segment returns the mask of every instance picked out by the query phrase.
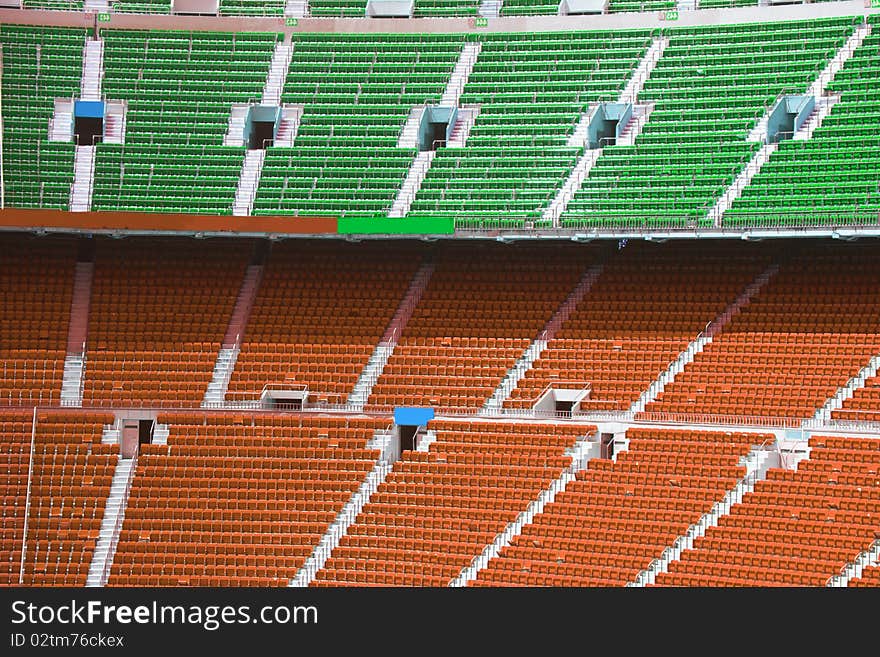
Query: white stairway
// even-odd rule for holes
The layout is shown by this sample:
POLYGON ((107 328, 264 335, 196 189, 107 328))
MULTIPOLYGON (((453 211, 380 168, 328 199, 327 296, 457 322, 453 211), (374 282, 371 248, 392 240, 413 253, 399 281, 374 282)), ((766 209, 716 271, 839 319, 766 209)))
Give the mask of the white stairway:
POLYGON ((446 145, 447 148, 461 148, 466 146, 469 134, 481 110, 481 105, 465 105, 459 107, 456 120, 446 145))
POLYGON ((582 114, 574 130, 567 140, 566 146, 570 148, 585 148, 587 144, 588 138, 589 126, 592 120, 593 114, 597 111, 599 106, 597 103, 592 103, 588 112, 582 114))
POLYGON ((374 349, 367 364, 361 372, 352 391, 347 398, 347 404, 354 407, 358 411, 362 410, 376 382, 394 351, 395 343, 380 343, 374 349))
POLYGON ((755 125, 750 131, 746 138, 747 141, 761 143, 766 142, 769 119, 772 112, 780 101, 777 99, 765 112, 755 125))
POLYGON ((345 505, 305 563, 288 585, 294 587, 307 587, 314 579, 316 574, 323 567, 333 551, 338 545, 350 526, 354 523, 361 511, 392 470, 392 466, 378 460, 361 485, 345 505))
POLYGON ((689 11, 698 9, 699 5, 699 0, 677 0, 676 7, 677 11, 689 11))
POLYGON ((871 26, 866 23, 856 26, 856 28, 844 44, 808 88, 806 94, 819 98, 824 96, 826 88, 855 52, 863 43, 865 38, 871 34, 871 26))
POLYGON ((696 539, 705 535, 708 528, 717 526, 721 517, 730 514, 731 507, 742 502, 743 497, 754 490, 756 483, 766 478, 766 473, 769 467, 771 453, 768 449, 753 447, 749 454, 740 461, 739 465, 746 467, 746 474, 733 489, 728 490, 723 499, 715 503, 709 512, 705 513, 697 522, 691 525, 685 535, 681 536, 644 570, 637 575, 634 581, 626 586, 641 587, 655 583, 658 574, 668 572, 669 563, 680 559, 682 552, 692 548, 696 539))
POLYGON ((618 103, 625 104, 630 103, 635 104, 639 95, 644 87, 645 83, 656 66, 669 42, 668 37, 658 37, 653 40, 651 45, 643 56, 624 89, 621 93, 617 100, 618 103))
POLYGON ((309 15, 309 0, 286 0, 284 11, 284 16, 294 18, 302 18, 309 15))
POLYGON ((833 412, 840 409, 847 400, 851 398, 856 390, 864 388, 867 380, 876 376, 880 367, 880 356, 874 356, 870 360, 862 369, 843 386, 839 388, 834 396, 828 399, 822 407, 817 410, 814 416, 814 420, 823 423, 827 423, 831 420, 831 416, 833 412))
POLYGON ((245 142, 244 131, 250 107, 248 104, 237 103, 232 105, 227 124, 227 130, 222 141, 224 146, 244 146, 245 142))
POLYGON ((62 407, 82 407, 84 359, 84 354, 73 354, 69 353, 65 356, 60 402, 62 407))
POLYGON ((435 151, 421 151, 416 155, 388 213, 389 218, 401 218, 406 216, 425 178, 435 156, 435 151))
POLYGON ((538 339, 533 341, 506 374, 482 408, 479 415, 490 416, 497 414, 502 408, 504 402, 511 394, 527 371, 531 370, 535 361, 541 356, 547 345, 547 341, 538 339))
POLYGON ((711 337, 717 334, 728 324, 731 319, 742 311, 765 285, 769 282, 771 278, 777 274, 779 270, 779 265, 772 264, 760 274, 744 290, 730 306, 717 318, 708 325, 704 332, 711 337))
POLYGON ((125 136, 127 109, 127 101, 105 101, 104 131, 103 142, 106 143, 121 144, 125 143, 125 136))
POLYGON ((115 445, 119 445, 120 443, 121 432, 115 423, 111 425, 107 425, 103 426, 101 443, 104 444, 115 445))
POLYGON ((630 146, 634 145, 637 138, 641 133, 655 107, 655 103, 640 104, 634 105, 632 117, 615 142, 615 145, 622 146, 630 146))
POLYGON ((644 411, 647 405, 655 400, 680 372, 695 359, 696 355, 702 352, 706 345, 712 341, 712 337, 701 332, 662 373, 650 384, 648 388, 632 405, 630 409, 631 414, 644 411))
POLYGON ((840 94, 828 94, 816 100, 816 104, 813 111, 798 131, 791 137, 795 140, 803 140, 810 139, 817 128, 819 128, 827 115, 831 112, 832 108, 841 100, 840 94))
MULTIPOLYGON (((833 97, 825 97, 826 88, 871 32, 870 26, 866 24, 858 25, 844 44, 835 54, 823 70, 810 85, 805 94, 815 96, 818 108, 793 138, 808 139, 837 102, 833 97)), ((717 228, 722 225, 724 214, 741 194, 743 190, 760 171, 778 147, 777 143, 763 145, 756 153, 730 186, 717 201, 707 216, 707 220, 712 222, 717 228)), ((747 141, 764 142, 767 137, 767 128, 770 115, 780 101, 776 101, 759 120, 747 137, 747 141)))
POLYGON ((416 273, 413 278, 382 338, 374 350, 367 364, 360 374, 352 391, 347 398, 347 404, 354 407, 358 411, 362 410, 368 399, 375 384, 391 356, 403 330, 408 322, 415 307, 421 298, 429 282, 434 270, 434 264, 430 262, 425 262, 416 273))
POLYGON ((69 206, 70 212, 86 212, 91 210, 94 175, 95 146, 75 146, 74 178, 71 188, 69 206))
MULTIPOLYGON (((559 189, 551 202, 542 212, 542 220, 552 222, 553 227, 558 227, 560 217, 565 211, 569 202, 575 195, 602 153, 601 149, 587 149, 580 157, 566 180, 559 189)), ((646 51, 617 100, 621 104, 635 103, 647 80, 659 61, 669 41, 667 37, 656 37, 646 51)), ((571 147, 582 148, 586 146, 589 123, 598 106, 594 106, 590 111, 582 116, 567 143, 571 147)), ((649 111, 644 118, 646 122, 649 111)))
POLYGON ((281 98, 283 87, 289 67, 294 48, 292 43, 279 42, 276 45, 272 58, 266 82, 263 89, 261 101, 263 105, 274 106, 280 105, 281 98))
POLYGON ((393 317, 382 338, 382 342, 397 343, 416 306, 420 300, 431 279, 435 266, 432 261, 425 261, 415 273, 393 317))
POLYGON ((382 429, 374 431, 374 435, 367 444, 367 449, 375 449, 380 451, 379 461, 388 465, 392 464, 394 459, 392 454, 392 450, 395 434, 395 429, 382 429))
POLYGON ((235 366, 240 349, 236 346, 231 348, 221 348, 214 366, 211 383, 209 383, 201 405, 203 408, 208 407, 216 407, 223 404, 230 379, 235 366))
POLYGON ((598 149, 587 149, 579 158, 571 172, 551 202, 542 212, 542 220, 551 221, 554 228, 559 226, 559 218, 566 209, 568 204, 580 188, 592 168, 598 160, 602 153, 602 148, 598 149))
POLYGON ((496 18, 500 16, 501 8, 503 4, 503 0, 482 0, 478 9, 478 15, 487 18, 496 18))
POLYGON ((436 431, 431 430, 426 430, 423 435, 422 439, 418 443, 414 451, 425 453, 429 452, 431 446, 437 439, 436 431))
POLYGON ((718 199, 707 215, 707 220, 712 222, 714 226, 721 227, 723 216, 737 198, 741 196, 742 192, 778 148, 778 143, 768 143, 761 146, 730 186, 718 199))
POLYGON ((880 537, 873 541, 871 547, 858 554, 856 558, 845 566, 840 575, 830 578, 827 584, 828 587, 848 587, 851 579, 860 578, 865 568, 880 566, 880 537))
POLYGON ((440 105, 457 107, 464 88, 478 58, 482 45, 480 42, 471 42, 464 45, 449 81, 442 95, 440 105))
POLYGON ((127 504, 129 493, 137 462, 136 458, 124 459, 120 457, 113 475, 110 492, 105 507, 98 539, 89 568, 86 587, 102 587, 106 585, 110 570, 112 565, 127 504))
MULTIPOLYGON (((415 157, 387 215, 390 218, 401 218, 406 216, 434 159, 435 151, 420 151, 415 157)), ((440 105, 457 107, 460 96, 481 50, 481 42, 464 44, 441 99, 440 105)), ((398 137, 398 148, 416 148, 418 144, 418 132, 424 110, 424 106, 413 107, 398 137)))
POLYGON ((504 401, 508 399, 512 391, 517 387, 519 382, 532 367, 534 363, 541 355, 561 325, 571 314, 598 278, 602 271, 604 265, 595 265, 587 270, 581 278, 575 288, 563 302, 547 323, 541 333, 541 338, 533 341, 507 373, 486 402, 480 414, 484 416, 491 416, 496 414, 502 409, 504 401))
POLYGON ((93 262, 77 262, 75 266, 73 291, 68 326, 68 336, 61 391, 61 405, 67 407, 82 407, 83 375, 85 367, 88 322, 94 267, 93 262))
POLYGON ((66 142, 70 143, 73 139, 73 122, 74 100, 60 98, 54 100, 54 112, 49 124, 48 137, 49 141, 66 142))
POLYGON ((232 212, 233 216, 249 216, 252 210, 265 158, 266 151, 262 149, 249 149, 245 153, 239 181, 236 190, 232 212))
POLYGON ((552 503, 557 495, 566 489, 568 484, 575 480, 577 472, 585 467, 589 459, 588 453, 592 447, 588 436, 579 437, 572 447, 567 450, 567 454, 572 455, 572 464, 539 495, 538 499, 531 502, 525 511, 520 513, 515 520, 508 524, 504 531, 497 535, 493 543, 487 546, 448 586, 453 587, 466 587, 468 583, 476 579, 480 571, 486 567, 490 561, 498 555, 502 549, 510 545, 514 537, 521 535, 523 529, 526 525, 531 524, 536 516, 542 513, 547 504, 552 503))
POLYGON ((548 341, 553 339, 557 331, 562 325, 571 315, 589 291, 601 274, 604 268, 604 264, 599 264, 591 266, 587 269, 572 292, 568 296, 548 323, 541 337, 548 341))
POLYGON ((305 106, 296 104, 284 104, 281 109, 281 115, 277 131, 273 141, 273 146, 280 147, 292 147, 298 132, 305 106))
POLYGON ((630 409, 631 413, 643 412, 648 404, 652 403, 687 365, 694 361, 696 357, 730 321, 735 316, 750 302, 778 271, 778 266, 774 265, 765 270, 750 283, 736 299, 695 338, 667 368, 649 386, 632 405, 630 409))
POLYGON ((153 437, 152 443, 159 445, 167 445, 168 438, 170 433, 170 429, 169 425, 156 423, 154 426, 153 437))
POLYGON ((82 73, 80 95, 80 100, 91 101, 100 101, 102 94, 103 60, 104 44, 102 40, 88 37, 85 43, 83 54, 82 73))
POLYGON ((425 110, 425 105, 419 105, 411 108, 410 112, 398 137, 397 147, 402 148, 415 149, 418 145, 418 136, 420 124, 425 110))
POLYGON ((87 12, 106 12, 110 10, 109 0, 84 0, 83 9, 87 12))

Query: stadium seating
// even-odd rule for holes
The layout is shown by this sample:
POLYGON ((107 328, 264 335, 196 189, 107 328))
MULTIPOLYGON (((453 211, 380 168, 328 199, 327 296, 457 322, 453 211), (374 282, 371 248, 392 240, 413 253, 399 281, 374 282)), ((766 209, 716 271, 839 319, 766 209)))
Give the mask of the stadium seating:
POLYGON ((850 580, 848 586, 853 587, 869 587, 873 588, 880 587, 880 565, 874 565, 863 569, 861 576, 850 580))
MULTIPOLYGON (((880 374, 854 380, 880 353, 880 254, 871 229, 880 225, 880 15, 875 7, 796 8, 797 15, 852 15, 794 20, 753 0, 704 0, 699 8, 750 7, 734 17, 694 12, 678 21, 673 0, 608 0, 606 13, 647 12, 644 16, 603 17, 601 29, 582 28, 590 18, 557 18, 558 1, 507 0, 500 16, 545 15, 551 19, 473 22, 490 7, 481 0, 415 0, 418 21, 284 21, 286 0, 219 0, 219 18, 171 16, 173 0, 117 0, 103 11, 82 0, 24 0, 23 8, 71 12, 3 12, 0 46, 0 587, 91 586, 114 518, 107 586, 286 587, 430 586, 512 587, 602 586, 879 587, 880 565, 846 568, 880 539, 880 374), (782 94, 803 94, 864 19, 874 30, 827 86, 840 99, 809 139, 783 142, 716 224, 707 214, 761 146, 746 136, 782 94), (295 145, 268 147, 249 217, 190 217, 172 237, 147 214, 240 215, 244 146, 224 146, 236 103, 259 103, 288 38, 292 57, 279 102, 298 106, 295 145), (63 142, 54 107, 80 96, 84 45, 96 34, 102 41, 101 97, 126 104, 124 143, 97 143, 92 202, 69 214, 77 146, 63 142), (638 97, 652 112, 634 146, 606 146, 554 226, 544 217, 585 150, 568 144, 582 117, 601 101, 617 101, 658 37, 669 41, 638 97), (465 147, 439 147, 399 229, 388 219, 419 150, 398 144, 414 108, 440 102, 476 42, 480 53, 457 102, 475 118, 465 147), (531 409, 551 386, 589 389, 584 415, 551 421, 531 409), (389 429, 400 406, 428 407, 436 413, 412 445, 389 429), (130 436, 117 423, 134 415, 162 423, 134 462, 120 458, 130 436), (722 514, 651 582, 644 571, 706 515, 722 514), (267 386, 309 389, 305 412, 256 403, 267 386), (460 231, 445 237, 404 232, 451 219, 460 231), (667 369, 700 336, 711 338, 685 367, 667 369), (118 485, 136 461, 135 478, 117 517, 118 485), (492 395, 523 355, 507 400, 492 395), (750 472, 749 493, 718 505, 750 472), (469 568, 491 545, 504 545, 475 573, 469 568), (83 341, 81 401, 75 391, 83 341), (827 239, 804 226, 837 229, 827 239), (323 234, 296 235, 307 224, 323 234)), ((310 18, 364 17, 366 0, 313 0, 310 18)), ((89 172, 76 166, 77 191, 89 172)))
POLYGON ((630 582, 705 513, 745 476, 747 470, 737 463, 753 446, 773 437, 760 434, 682 430, 630 429, 627 433, 629 448, 617 455, 616 461, 594 458, 555 499, 478 575, 475 586, 519 585, 524 586, 622 586, 630 582))
POLYGON ((607 7, 608 13, 641 12, 645 12, 669 10, 674 10, 677 4, 675 0, 609 0, 607 7))
POLYGON ((22 0, 22 9, 40 9, 66 11, 79 11, 83 9, 84 4, 83 0, 22 0))
POLYGON ((672 244, 658 248, 650 244, 632 243, 609 259, 602 274, 513 392, 505 406, 530 409, 549 385, 572 388, 590 385, 590 399, 581 403, 581 410, 626 410, 708 324, 724 311, 758 273, 765 258, 761 248, 749 249, 750 258, 731 249, 706 247, 698 251, 672 244))
POLYGON ((21 572, 21 561, 25 522, 25 515, 31 438, 33 425, 33 411, 0 411, 0 496, 2 496, 2 515, 0 519, 0 578, 0 587, 19 584, 21 572))
POLYGON ((648 31, 589 32, 536 34, 482 34, 482 49, 460 99, 460 105, 479 105, 481 109, 464 148, 440 148, 410 210, 409 216, 451 216, 487 227, 494 226, 523 226, 525 221, 540 221, 541 211, 552 200, 576 162, 579 150, 565 144, 591 102, 616 100, 652 40, 648 31))
POLYGON ((846 249, 827 244, 815 245, 790 243, 779 272, 706 348, 675 379, 646 410, 657 412, 690 413, 787 418, 808 418, 873 357, 880 352, 877 299, 879 270, 870 246, 863 251, 856 245, 846 249))
POLYGON ((171 11, 171 0, 116 0, 113 4, 113 11, 120 13, 148 13, 169 14, 171 11))
POLYGON ((366 8, 366 0, 309 0, 309 7, 310 15, 316 17, 349 18, 364 17, 366 8))
MULTIPOLYGON (((101 444, 102 427, 113 422, 113 414, 40 412, 37 417, 27 533, 26 537, 23 582, 27 586, 84 586, 101 524, 105 504, 118 458, 118 447, 101 444)), ((26 493, 27 481, 19 479, 15 497, 20 498, 26 493)), ((31 441, 27 424, 25 441, 31 441)))
POLYGON ((82 55, 86 30, 38 27, 3 24, 0 28, 0 41, 3 45, 2 65, 4 194, 6 207, 60 209, 68 209, 74 170, 74 143, 48 142, 48 124, 53 115, 55 98, 72 99, 79 95, 82 70, 82 55))
POLYGON ((880 119, 880 35, 875 30, 857 50, 829 87, 828 92, 840 94, 841 100, 824 119, 822 125, 806 140, 785 140, 724 216, 724 222, 729 225, 826 224, 838 225, 876 223, 880 214, 880 190, 877 172, 880 168, 880 136, 874 128, 880 119))
POLYGON ((429 426, 438 434, 428 451, 407 451, 372 497, 315 580, 314 586, 446 586, 511 522, 557 478, 571 461, 564 449, 573 446, 577 437, 592 434, 596 427, 529 424, 519 425, 472 422, 436 421, 429 426))
POLYGON ((223 146, 232 104, 260 101, 277 35, 273 33, 230 33, 105 30, 103 92, 106 99, 127 101, 125 144, 103 143, 96 148, 95 175, 92 207, 96 210, 167 212, 230 215, 244 159, 243 147, 223 146))
POLYGON ((76 252, 73 241, 65 239, 42 239, 2 235, 0 239, 0 288, 2 295, 0 306, 0 405, 29 405, 59 403, 72 298, 76 252))
POLYGON ((413 10, 413 16, 418 18, 427 17, 449 17, 476 16, 482 0, 415 0, 413 10))
POLYGON ((574 287, 586 267, 585 258, 586 249, 567 249, 558 245, 540 249, 533 246, 497 245, 456 245, 442 249, 436 254, 434 274, 370 396, 368 408, 389 410, 394 404, 467 409, 472 412, 480 408, 574 287))
POLYGON ((875 376, 867 379, 863 388, 856 389, 851 396, 843 402, 841 408, 832 412, 832 419, 853 422, 853 421, 876 422, 880 421, 880 377, 875 376))
POLYGON ((386 427, 388 419, 259 415, 246 417, 233 415, 172 414, 159 416, 159 421, 172 426, 167 445, 143 445, 108 586, 286 586, 311 553, 333 520, 373 467, 379 452, 365 448, 375 429, 386 427))
POLYGON ((741 503, 733 506, 729 515, 722 516, 717 527, 708 528, 705 536, 696 539, 693 549, 682 552, 680 561, 671 562, 668 573, 657 576, 657 584, 680 586, 823 586, 862 551, 870 547, 880 528, 880 480, 877 475, 880 464, 880 442, 875 438, 812 436, 809 459, 798 463, 797 469, 771 469, 766 480, 757 482, 754 491, 745 495, 741 503))
POLYGON ((803 93, 854 29, 855 17, 787 23, 723 25, 669 30, 669 43, 638 98, 639 102, 656 104, 634 146, 608 146, 561 217, 564 226, 607 226, 706 225, 709 211, 751 158, 761 144, 745 140, 749 132, 781 93, 803 93))
POLYGON ((253 215, 299 214, 387 215, 417 150, 397 147, 398 137, 413 106, 439 102, 457 59, 465 35, 363 34, 331 34, 297 33, 292 40, 294 50, 281 102, 306 106, 293 147, 272 147, 267 153, 254 206, 253 215))
POLYGON ((500 15, 504 17, 513 16, 542 15, 557 15, 559 6, 559 3, 552 0, 505 0, 501 6, 500 15))
POLYGON ((266 0, 220 0, 219 5, 219 15, 240 16, 284 16, 285 0, 271 0, 267 2, 266 0))
POLYGON ((206 391, 243 277, 249 251, 247 243, 226 240, 200 248, 191 242, 168 239, 130 243, 107 240, 98 242, 90 314, 87 359, 83 397, 85 405, 198 406, 206 391))
MULTIPOLYGON (((305 106, 294 146, 269 148, 252 211, 254 215, 387 215, 412 162, 416 149, 397 147, 397 139, 413 105, 439 102, 465 40, 479 39, 483 47, 459 104, 481 106, 465 148, 440 148, 410 208, 410 217, 454 216, 463 228, 543 226, 542 214, 572 170, 580 151, 566 145, 579 119, 595 101, 616 101, 652 39, 662 34, 671 40, 638 98, 655 106, 635 146, 607 146, 561 217, 563 227, 709 226, 708 212, 759 147, 745 137, 781 93, 803 93, 862 17, 845 17, 780 23, 721 25, 642 31, 479 34, 345 34, 297 32, 282 101, 305 106)), ((243 160, 242 147, 222 146, 232 103, 259 102, 278 33, 226 33, 105 29, 103 92, 106 98, 127 101, 125 144, 98 145, 92 209, 231 214, 243 160)), ((783 144, 725 217, 730 226, 796 223, 862 223, 875 221, 880 207, 872 172, 877 167, 869 127, 876 116, 877 34, 869 38, 830 87, 845 97, 813 139, 783 144), (793 175, 809 161, 811 177, 795 176, 797 190, 787 197, 793 175), (837 163, 855 157, 860 165, 842 172, 837 163)), ((39 134, 51 115, 51 100, 78 94, 84 31, 3 26, 8 47, 3 85, 26 113, 6 117, 16 128, 5 144, 9 203, 14 207, 66 208, 73 176, 73 146, 48 142, 39 134), (53 72, 34 92, 36 45, 53 53, 53 72), (32 176, 34 153, 38 153, 39 176, 32 176)), ((421 12, 455 12, 467 3, 417 6, 421 12)), ((145 10, 133 4, 116 4, 117 11, 145 10)), ((281 11, 275 3, 254 11, 281 11)), ((257 5, 241 2, 243 14, 257 5)))
POLYGON ((371 244, 325 243, 311 241, 274 245, 250 318, 226 397, 231 400, 258 399, 266 384, 305 385, 314 396, 314 402, 344 403, 401 301, 413 275, 420 264, 422 249, 404 243, 388 242, 371 244))

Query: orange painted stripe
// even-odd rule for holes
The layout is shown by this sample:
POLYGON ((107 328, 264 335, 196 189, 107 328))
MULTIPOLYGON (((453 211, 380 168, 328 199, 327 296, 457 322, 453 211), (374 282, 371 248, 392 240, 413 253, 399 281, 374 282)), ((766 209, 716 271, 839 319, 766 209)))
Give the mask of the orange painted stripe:
POLYGON ((72 212, 53 210, 27 209, 0 209, 0 227, 27 229, 37 228, 103 231, 111 230, 205 232, 218 233, 261 233, 306 235, 311 234, 337 234, 337 218, 317 216, 307 217, 242 217, 130 212, 72 212))

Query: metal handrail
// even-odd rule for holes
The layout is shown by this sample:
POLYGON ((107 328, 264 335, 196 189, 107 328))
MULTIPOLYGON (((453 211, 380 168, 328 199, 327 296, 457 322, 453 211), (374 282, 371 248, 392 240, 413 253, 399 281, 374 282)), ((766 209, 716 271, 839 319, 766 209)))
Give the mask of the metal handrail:
MULTIPOLYGON (((488 410, 481 407, 442 407, 437 410, 437 417, 496 419, 514 418, 540 420, 562 420, 569 422, 621 421, 647 425, 669 424, 674 425, 716 425, 785 428, 816 428, 820 427, 808 419, 767 416, 729 415, 707 413, 684 413, 649 411, 635 412, 628 410, 598 410, 574 412, 538 411, 533 409, 501 408, 488 410)), ((309 413, 314 411, 345 414, 361 414, 378 417, 386 416, 393 411, 395 405, 372 405, 367 409, 348 403, 312 405, 277 404, 270 406, 253 397, 253 393, 237 393, 251 397, 223 402, 206 402, 191 399, 158 401, 142 400, 127 402, 108 400, 91 400, 79 408, 70 408, 48 400, 44 403, 38 398, 29 399, 21 398, 0 400, 0 408, 37 407, 44 410, 74 413, 92 410, 116 411, 142 409, 151 409, 159 412, 196 411, 213 413, 234 412, 245 410, 259 412, 309 413)), ((865 423, 858 426, 865 431, 880 432, 880 420, 876 423, 865 423)), ((325 393, 341 397, 346 397, 341 393, 325 393)))
POLYGON ((27 542, 28 522, 31 498, 34 452, 35 450, 35 438, 37 422, 37 407, 33 408, 32 430, 29 459, 28 476, 24 520, 22 544, 22 550, 20 563, 19 584, 24 584, 24 567, 25 563, 27 542))
POLYGON ((529 403, 534 403, 541 399, 549 390, 570 384, 583 391, 590 392, 592 388, 592 384, 591 381, 574 380, 559 380, 551 383, 547 384, 543 390, 533 398, 527 399, 520 398, 516 401, 523 401, 529 403))

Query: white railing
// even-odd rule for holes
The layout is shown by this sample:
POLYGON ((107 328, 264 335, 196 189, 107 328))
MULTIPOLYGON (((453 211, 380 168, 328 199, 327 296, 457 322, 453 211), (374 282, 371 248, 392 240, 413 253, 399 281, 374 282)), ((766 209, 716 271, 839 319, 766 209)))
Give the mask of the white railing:
POLYGON ((33 408, 32 430, 29 459, 27 487, 23 529, 22 546, 22 550, 20 562, 19 584, 24 584, 24 568, 26 556, 27 541, 28 523, 31 500, 33 465, 35 446, 35 438, 37 422, 37 408, 33 408))
MULTIPOLYGON (((480 407, 440 407, 435 409, 437 418, 459 418, 541 420, 564 421, 568 423, 625 422, 637 425, 696 425, 764 428, 818 429, 833 428, 855 430, 865 433, 880 433, 880 416, 877 422, 820 424, 804 418, 703 413, 663 412, 646 411, 635 413, 629 410, 538 411, 532 408, 494 408, 489 412, 480 407)), ((256 412, 272 412, 348 414, 362 414, 379 417, 385 417, 394 410, 395 405, 372 405, 368 411, 357 404, 324 402, 320 399, 345 398, 346 393, 327 393, 311 391, 309 396, 319 399, 315 402, 306 401, 302 404, 266 403, 259 399, 259 393, 235 393, 236 398, 222 402, 203 402, 199 400, 182 400, 113 402, 109 400, 93 400, 76 410, 122 410, 149 409, 161 412, 202 411, 207 413, 246 410, 256 412)), ((33 404, 31 399, 28 404, 4 404, 0 399, 0 407, 37 407, 41 410, 67 410, 57 404, 33 404)), ((596 404, 626 404, 605 400, 592 400, 596 404)), ((582 404, 589 404, 591 400, 583 400, 582 404)))

